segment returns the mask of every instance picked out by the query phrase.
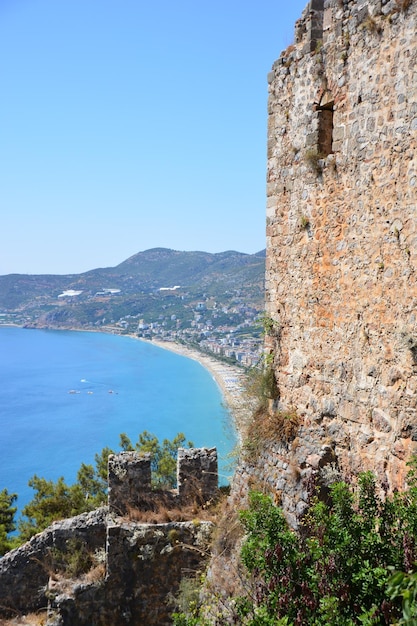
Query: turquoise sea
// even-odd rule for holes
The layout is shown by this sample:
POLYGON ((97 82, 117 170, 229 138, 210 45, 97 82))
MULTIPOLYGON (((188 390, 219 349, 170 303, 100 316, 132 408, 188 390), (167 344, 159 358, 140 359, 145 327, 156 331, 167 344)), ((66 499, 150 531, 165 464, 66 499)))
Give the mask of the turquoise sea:
POLYGON ((224 405, 220 390, 209 372, 195 361, 133 338, 100 333, 67 331, 35 330, 0 326, 0 490, 4 488, 17 493, 19 509, 33 497, 34 491, 26 485, 33 474, 55 480, 62 475, 69 484, 74 481, 81 462, 94 463, 94 454, 106 446, 118 450, 119 433, 125 432, 135 442, 139 433, 146 429, 160 438, 171 438, 181 431, 197 446, 217 446, 220 460, 221 483, 226 482, 231 472, 227 455, 236 443, 230 415, 224 405))

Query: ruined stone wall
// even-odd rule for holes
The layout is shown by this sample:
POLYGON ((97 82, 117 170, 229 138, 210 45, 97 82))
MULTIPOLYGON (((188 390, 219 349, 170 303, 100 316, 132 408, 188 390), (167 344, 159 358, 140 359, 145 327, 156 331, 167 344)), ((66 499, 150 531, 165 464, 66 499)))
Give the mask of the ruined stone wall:
POLYGON ((121 516, 126 515, 133 509, 140 509, 143 504, 153 497, 151 483, 151 456, 149 453, 141 455, 133 451, 128 451, 118 454, 110 455, 108 461, 108 503, 111 514, 121 516))
POLYGON ((174 598, 178 592, 181 578, 196 575, 203 570, 208 557, 213 526, 211 522, 177 522, 162 524, 139 524, 135 522, 122 521, 108 524, 106 545, 107 563, 106 579, 92 583, 87 580, 70 581, 66 580, 54 580, 49 582, 48 591, 49 600, 47 626, 139 626, 145 624, 149 626, 169 626, 172 622, 171 614, 175 607, 174 598))
POLYGON ((325 445, 334 451, 333 460, 345 475, 373 468, 386 488, 403 487, 406 462, 417 441, 417 292, 416 281, 417 247, 417 41, 416 36, 417 4, 416 0, 311 0, 296 25, 295 42, 277 59, 269 75, 267 191, 267 311, 277 324, 266 345, 274 357, 274 367, 280 393, 275 409, 295 408, 303 420, 296 452, 265 452, 263 479, 284 479, 291 461, 303 470, 325 445), (278 461, 286 466, 278 471, 278 461))
POLYGON ((111 514, 121 516, 126 515, 136 509, 142 511, 155 509, 159 504, 170 507, 186 505, 192 502, 201 505, 217 497, 218 493, 218 465, 217 448, 179 448, 177 452, 177 488, 169 491, 162 489, 153 489, 151 481, 151 457, 150 453, 140 454, 134 451, 128 451, 109 456, 108 469, 108 503, 111 514))
POLYGON ((201 505, 217 496, 218 490, 218 467, 217 448, 179 448, 178 453, 177 474, 178 494, 181 501, 185 502, 195 500, 201 505))
POLYGON ((22 546, 0 558, 0 618, 38 610, 47 610, 47 626, 121 626, 130 625, 167 626, 172 623, 171 614, 175 607, 173 599, 179 590, 181 579, 195 576, 204 569, 210 553, 210 544, 213 527, 211 521, 198 521, 199 507, 218 497, 217 448, 178 449, 177 466, 178 490, 151 489, 151 456, 131 451, 109 456, 108 467, 108 506, 70 519, 57 522, 22 546), (102 560, 103 569, 92 571, 71 579, 60 565, 61 558, 74 550, 74 539, 81 547, 102 560), (166 519, 171 508, 180 509, 189 505, 194 520, 162 523, 141 523, 139 514, 164 508, 166 519))
MULTIPOLYGON (((107 578, 105 582, 108 624, 115 626, 128 624, 133 625, 165 626, 172 623, 171 614, 175 607, 173 599, 178 593, 181 579, 196 576, 204 570, 209 554, 213 523, 205 521, 194 520, 189 522, 174 522, 156 525, 131 523, 125 523, 109 525, 107 540, 107 578)), ((73 621, 64 621, 64 626, 73 626, 73 621)), ((88 619, 82 626, 90 626, 88 619)))
POLYGON ((103 507, 91 512, 82 514, 70 519, 55 522, 43 532, 36 535, 29 541, 22 546, 0 557, 0 624, 2 615, 16 615, 30 611, 45 608, 47 604, 47 591, 48 581, 55 571, 55 565, 53 551, 66 551, 68 541, 75 539, 88 546, 91 552, 105 547, 107 524, 107 509, 103 507))

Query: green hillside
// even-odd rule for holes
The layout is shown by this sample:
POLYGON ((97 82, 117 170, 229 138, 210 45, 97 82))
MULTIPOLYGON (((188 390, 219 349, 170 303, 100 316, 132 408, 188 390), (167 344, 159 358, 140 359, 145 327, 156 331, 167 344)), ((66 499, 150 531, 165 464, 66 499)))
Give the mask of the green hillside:
POLYGON ((214 254, 203 252, 184 252, 161 248, 154 248, 134 255, 115 267, 95 269, 81 274, 59 275, 13 275, 0 276, 0 322, 34 327, 98 329, 137 333, 143 336, 185 341, 194 344, 227 335, 232 346, 239 343, 229 336, 255 337, 259 335, 255 320, 264 307, 265 250, 253 255, 230 251, 214 254))

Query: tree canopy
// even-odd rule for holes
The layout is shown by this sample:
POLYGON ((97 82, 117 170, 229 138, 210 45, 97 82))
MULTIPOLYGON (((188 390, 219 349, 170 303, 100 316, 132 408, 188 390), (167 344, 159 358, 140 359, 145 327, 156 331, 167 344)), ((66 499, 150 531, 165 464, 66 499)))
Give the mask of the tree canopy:
POLYGON ((17 498, 17 494, 10 494, 7 489, 3 489, 0 493, 0 556, 12 548, 13 544, 8 535, 16 530, 16 525, 14 520, 17 509, 13 505, 17 498))

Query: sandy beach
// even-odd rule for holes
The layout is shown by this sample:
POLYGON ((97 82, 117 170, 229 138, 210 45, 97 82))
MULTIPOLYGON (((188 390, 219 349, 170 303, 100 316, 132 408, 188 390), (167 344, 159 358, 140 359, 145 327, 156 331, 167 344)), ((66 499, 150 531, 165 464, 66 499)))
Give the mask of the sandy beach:
POLYGON ((220 389, 225 403, 233 418, 238 434, 241 434, 246 424, 252 413, 249 399, 245 397, 244 386, 245 372, 239 367, 227 364, 207 355, 183 345, 173 342, 154 339, 152 341, 139 339, 197 361, 210 372, 220 389))

